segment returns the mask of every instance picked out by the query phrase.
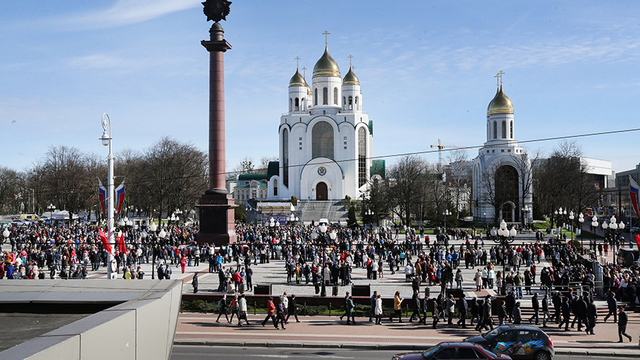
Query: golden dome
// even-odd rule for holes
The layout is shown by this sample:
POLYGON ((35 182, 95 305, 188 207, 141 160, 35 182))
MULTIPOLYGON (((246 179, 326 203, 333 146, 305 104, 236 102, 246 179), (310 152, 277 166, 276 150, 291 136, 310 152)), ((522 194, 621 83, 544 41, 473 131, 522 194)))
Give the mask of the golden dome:
POLYGON ((490 103, 487 110, 487 116, 494 114, 513 114, 514 112, 513 106, 511 101, 507 95, 503 92, 502 86, 500 86, 496 94, 490 103))
POLYGON ((340 77, 340 71, 338 66, 334 59, 330 56, 326 47, 324 53, 320 59, 317 62, 314 67, 313 78, 319 77, 326 76, 340 77))
POLYGON ((290 81, 289 86, 307 86, 306 80, 304 78, 299 72, 298 68, 293 76, 290 81))
POLYGON ((345 76, 343 80, 343 85, 360 85, 359 82, 359 80, 355 74, 352 70, 352 68, 351 66, 348 72, 345 76))

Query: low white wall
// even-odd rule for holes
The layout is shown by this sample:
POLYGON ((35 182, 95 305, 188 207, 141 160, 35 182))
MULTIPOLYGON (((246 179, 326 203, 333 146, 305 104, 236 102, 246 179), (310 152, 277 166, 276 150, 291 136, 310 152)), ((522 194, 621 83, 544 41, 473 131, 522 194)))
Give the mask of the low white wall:
POLYGON ((25 342, 0 353, 0 360, 28 359, 32 360, 69 359, 87 360, 96 359, 151 359, 169 359, 176 330, 182 290, 182 280, 143 280, 130 282, 107 280, 59 280, 48 284, 29 281, 12 281, 8 284, 0 284, 0 303, 14 302, 12 298, 25 300, 34 303, 46 303, 69 302, 71 306, 85 301, 96 302, 108 298, 110 302, 116 299, 122 303, 25 342), (20 286, 15 283, 29 283, 28 287, 20 286), (82 298, 82 301, 64 300, 82 298))

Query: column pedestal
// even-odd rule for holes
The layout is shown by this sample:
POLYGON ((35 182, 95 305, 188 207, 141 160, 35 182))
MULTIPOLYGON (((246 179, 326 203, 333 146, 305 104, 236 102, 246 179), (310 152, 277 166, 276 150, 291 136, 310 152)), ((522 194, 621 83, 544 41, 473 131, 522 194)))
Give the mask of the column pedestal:
POLYGON ((234 209, 236 206, 232 197, 228 194, 207 191, 199 200, 197 206, 199 210, 200 222, 200 230, 196 237, 197 243, 206 243, 218 246, 231 244, 237 242, 237 236, 235 232, 234 215, 234 209))

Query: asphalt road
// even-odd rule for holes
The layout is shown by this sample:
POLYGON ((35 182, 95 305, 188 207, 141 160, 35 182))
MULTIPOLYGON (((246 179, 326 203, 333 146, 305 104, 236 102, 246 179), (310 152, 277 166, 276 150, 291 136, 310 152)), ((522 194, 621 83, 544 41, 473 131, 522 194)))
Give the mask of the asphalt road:
MULTIPOLYGON (((223 347, 201 346, 190 346, 174 345, 171 360, 204 359, 217 359, 221 358, 230 359, 254 359, 258 360, 273 359, 280 359, 301 360, 311 359, 364 360, 379 359, 390 360, 393 354, 405 352, 403 351, 380 350, 337 349, 287 348, 247 347, 223 347)), ((562 360, 584 358, 584 356, 555 355, 554 360, 562 360)), ((589 360, 611 360, 613 357, 599 357, 589 356, 589 360)), ((637 359, 633 358, 616 357, 616 359, 637 359)))

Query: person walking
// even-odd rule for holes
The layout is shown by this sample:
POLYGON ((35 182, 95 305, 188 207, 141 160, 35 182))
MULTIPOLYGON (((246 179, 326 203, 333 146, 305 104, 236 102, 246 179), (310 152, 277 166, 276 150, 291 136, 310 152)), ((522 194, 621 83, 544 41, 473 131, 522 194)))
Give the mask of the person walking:
POLYGON ((269 296, 268 298, 267 305, 267 315, 261 324, 262 324, 263 328, 270 318, 273 322, 273 324, 276 329, 279 329, 275 315, 275 305, 273 302, 273 297, 269 296))
POLYGON ((375 301, 375 307, 374 311, 375 317, 375 324, 381 325, 381 320, 383 313, 382 302, 381 295, 377 294, 375 301))
POLYGON ((453 325, 452 321, 454 312, 455 302, 453 295, 454 294, 449 294, 449 296, 446 301, 446 308, 448 321, 448 325, 453 325))
POLYGON ((286 319, 286 323, 288 323, 289 318, 292 314, 295 318, 297 323, 300 323, 300 320, 298 318, 298 309, 296 299, 296 295, 292 294, 290 299, 288 303, 288 313, 286 319))
POLYGON ((618 329, 619 343, 623 342, 622 336, 624 336, 628 338, 630 342, 632 341, 632 337, 630 335, 626 334, 626 329, 628 321, 628 316, 624 309, 624 306, 620 305, 618 307, 618 329))
POLYGON ((196 272, 193 277, 192 282, 193 290, 194 294, 198 292, 198 272, 196 272))
POLYGON ((457 323, 458 326, 461 326, 461 328, 466 328, 466 320, 468 309, 468 304, 465 298, 465 294, 463 293, 457 301, 458 313, 459 311, 460 318, 457 323))
POLYGON ((250 325, 247 315, 248 310, 247 303, 245 296, 245 294, 241 294, 239 299, 238 302, 238 309, 239 313, 238 318, 238 326, 242 326, 242 319, 248 325, 250 325))
POLYGON ((539 317, 540 305, 538 299, 538 294, 537 292, 533 294, 532 301, 532 306, 534 313, 529 319, 529 323, 532 323, 535 318, 535 325, 539 325, 539 317))
POLYGON ((238 298, 238 294, 235 294, 234 297, 231 302, 231 315, 229 323, 232 324, 233 324, 233 319, 235 315, 238 319, 239 321, 239 315, 238 298))
MULTIPOLYGON (((395 295, 394 296, 394 315, 398 317, 399 322, 402 323, 402 318, 401 309, 402 303, 405 299, 400 297, 400 291, 396 291, 395 295)), ((390 317, 390 322, 392 322, 394 316, 390 317)))
POLYGON ((512 312, 513 324, 521 324, 522 320, 521 308, 521 303, 518 301, 517 301, 514 308, 512 312))
POLYGON ((614 323, 617 323, 617 300, 615 296, 615 293, 610 290, 607 299, 608 313, 603 319, 605 323, 610 316, 613 315, 614 319, 614 323))
POLYGON ((350 295, 350 293, 346 291, 345 296, 343 303, 344 315, 343 313, 340 317, 341 322, 345 316, 347 316, 347 320, 349 320, 348 315, 347 303, 349 299, 350 295))
POLYGON ((545 291, 545 294, 542 300, 542 305, 543 323, 543 327, 547 327, 546 323, 549 318, 549 306, 548 295, 545 291))
POLYGON ((374 292, 370 299, 370 306, 371 308, 369 321, 372 322, 375 317, 375 308, 377 296, 377 291, 374 291, 374 292))
POLYGON ((276 308, 276 312, 275 316, 276 320, 276 326, 279 322, 283 330, 286 330, 285 326, 286 322, 284 313, 285 311, 283 303, 284 302, 280 299, 281 300, 277 301, 276 308))
POLYGON ((349 296, 346 301, 345 308, 346 306, 347 316, 347 325, 356 324, 355 319, 354 312, 355 306, 353 302, 352 296, 349 296))
POLYGON ((414 290, 414 292, 411 300, 413 313, 412 314, 409 320, 409 322, 413 322, 413 320, 417 318, 417 319, 421 324, 423 321, 421 314, 421 300, 419 297, 419 290, 414 290))
POLYGON ((228 323, 229 322, 230 324, 229 318, 227 312, 227 308, 228 308, 226 300, 228 295, 224 294, 222 299, 218 301, 218 306, 219 314, 216 320, 216 323, 219 323, 219 320, 222 315, 224 315, 228 323))
POLYGON ((571 307, 569 302, 569 298, 565 296, 562 303, 561 307, 562 313, 562 319, 558 327, 558 328, 562 328, 563 324, 565 325, 565 331, 569 331, 569 326, 571 315, 571 307))
POLYGON ((593 298, 590 298, 587 306, 586 315, 587 322, 586 329, 586 333, 591 335, 595 335, 594 331, 593 330, 596 325, 597 313, 597 308, 594 302, 593 298))

